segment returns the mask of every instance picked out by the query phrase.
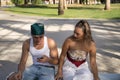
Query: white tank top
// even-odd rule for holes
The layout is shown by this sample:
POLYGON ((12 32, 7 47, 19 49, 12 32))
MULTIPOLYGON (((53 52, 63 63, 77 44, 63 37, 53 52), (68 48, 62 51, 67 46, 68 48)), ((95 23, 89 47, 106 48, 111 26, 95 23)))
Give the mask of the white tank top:
POLYGON ((37 58, 39 58, 43 56, 43 55, 47 55, 45 56, 50 57, 50 48, 49 50, 47 38, 48 37, 44 36, 44 47, 40 49, 36 49, 33 45, 33 38, 30 39, 30 52, 32 56, 33 62, 33 64, 37 65, 41 64, 39 65, 45 65, 52 66, 52 64, 50 64, 47 62, 48 63, 43 63, 37 62, 37 58))

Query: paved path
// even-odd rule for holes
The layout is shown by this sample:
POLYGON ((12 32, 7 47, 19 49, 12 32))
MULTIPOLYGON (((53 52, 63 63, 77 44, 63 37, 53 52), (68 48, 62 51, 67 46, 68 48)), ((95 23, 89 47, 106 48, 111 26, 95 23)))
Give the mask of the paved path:
MULTIPOLYGON (((30 37, 30 25, 34 23, 35 22, 40 22, 45 24, 46 34, 48 36, 54 38, 57 43, 59 52, 61 51, 61 48, 62 44, 66 37, 73 33, 74 25, 80 20, 78 19, 65 19, 49 18, 33 16, 29 16, 19 15, 8 13, 0 10, 0 80, 5 80, 5 77, 12 71, 16 71, 17 69, 17 65, 20 59, 21 54, 21 50, 22 42, 26 39, 30 37)), ((102 79, 103 80, 120 80, 120 20, 103 20, 87 19, 91 26, 92 32, 93 37, 97 44, 96 43, 97 49, 97 59, 98 69, 100 73, 101 74, 99 74, 102 79), (107 73, 102 73, 105 72, 107 73), (107 77, 109 76, 110 78, 107 77)), ((29 57, 29 61, 27 62, 27 66, 28 66, 32 63, 31 61, 31 57, 29 57)))

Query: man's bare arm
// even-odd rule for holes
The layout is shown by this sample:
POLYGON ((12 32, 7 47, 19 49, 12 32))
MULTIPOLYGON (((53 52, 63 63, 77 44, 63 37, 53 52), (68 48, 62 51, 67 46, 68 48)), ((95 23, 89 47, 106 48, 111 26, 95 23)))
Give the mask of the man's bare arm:
POLYGON ((57 46, 54 40, 49 38, 48 41, 50 52, 50 57, 48 61, 50 64, 56 64, 54 65, 58 64, 58 53, 57 46))
POLYGON ((18 66, 18 72, 23 72, 24 71, 27 60, 29 53, 28 55, 29 49, 29 40, 26 40, 23 44, 22 49, 22 53, 20 62, 18 66))

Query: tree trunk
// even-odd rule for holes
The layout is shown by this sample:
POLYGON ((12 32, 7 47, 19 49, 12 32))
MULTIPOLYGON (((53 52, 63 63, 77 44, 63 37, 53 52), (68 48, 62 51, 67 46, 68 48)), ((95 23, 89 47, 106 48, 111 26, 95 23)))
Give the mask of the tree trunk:
POLYGON ((63 4, 63 0, 59 0, 58 9, 58 15, 63 15, 64 13, 63 4))
POLYGON ((77 0, 77 4, 81 3, 80 2, 80 0, 77 0))
POLYGON ((1 0, 0 1, 0 8, 1 6, 1 0))
POLYGON ((24 5, 27 5, 28 4, 28 0, 24 0, 24 5))
POLYGON ((63 8, 66 9, 67 9, 67 4, 66 0, 63 0, 63 8))
POLYGON ((52 0, 49 0, 49 4, 52 4, 52 0))
POLYGON ((56 4, 56 2, 57 1, 53 0, 53 4, 56 4))
POLYGON ((106 0, 104 10, 110 10, 110 0, 106 0))

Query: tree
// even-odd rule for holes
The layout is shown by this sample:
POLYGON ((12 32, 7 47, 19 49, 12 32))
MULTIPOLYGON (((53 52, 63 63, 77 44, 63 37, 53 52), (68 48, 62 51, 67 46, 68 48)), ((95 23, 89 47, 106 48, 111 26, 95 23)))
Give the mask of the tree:
POLYGON ((64 14, 63 1, 64 0, 59 0, 58 9, 58 15, 63 15, 64 14))
POLYGON ((28 4, 28 0, 24 0, 24 5, 27 5, 28 4))
POLYGON ((104 10, 110 10, 110 0, 106 0, 104 10))
POLYGON ((67 9, 67 1, 65 0, 63 0, 63 9, 67 9))
POLYGON ((11 0, 13 4, 14 2, 15 6, 19 5, 19 1, 17 0, 11 0))

